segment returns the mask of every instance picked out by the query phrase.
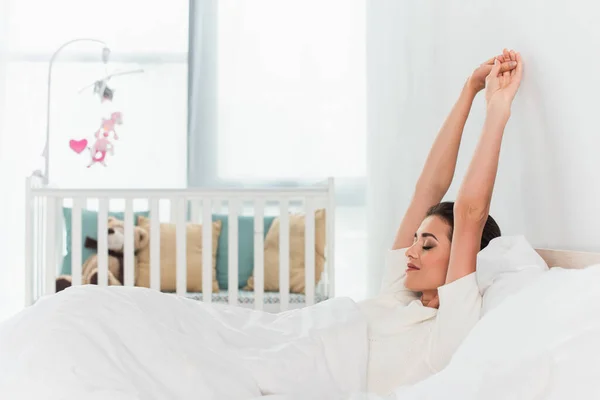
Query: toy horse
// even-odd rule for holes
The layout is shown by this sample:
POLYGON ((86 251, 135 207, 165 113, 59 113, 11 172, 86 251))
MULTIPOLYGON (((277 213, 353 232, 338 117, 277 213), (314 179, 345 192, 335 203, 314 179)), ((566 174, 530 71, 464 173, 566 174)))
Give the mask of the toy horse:
POLYGON ((111 132, 116 140, 118 140, 118 136, 115 130, 115 125, 122 125, 122 114, 119 112, 113 112, 110 119, 102 119, 102 124, 99 130, 95 134, 94 136, 96 140, 93 145, 89 148, 91 156, 91 161, 88 168, 96 163, 100 163, 106 167, 105 157, 108 152, 112 155, 114 155, 114 147, 109 138, 111 132))

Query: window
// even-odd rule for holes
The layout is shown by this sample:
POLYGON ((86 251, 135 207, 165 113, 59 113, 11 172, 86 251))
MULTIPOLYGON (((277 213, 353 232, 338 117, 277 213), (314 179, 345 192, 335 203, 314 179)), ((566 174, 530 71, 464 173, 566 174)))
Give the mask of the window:
MULTIPOLYGON (((366 172, 366 116, 365 1, 336 0, 295 2, 291 1, 267 0, 244 2, 233 0, 219 0, 214 9, 201 11, 212 13, 205 19, 215 19, 217 23, 195 29, 203 29, 194 48, 209 47, 210 54, 200 61, 204 72, 214 69, 215 86, 201 85, 201 91, 214 90, 214 100, 205 97, 199 107, 207 107, 206 101, 215 101, 209 105, 214 111, 214 123, 207 127, 205 123, 192 132, 202 138, 193 151, 205 160, 200 171, 189 171, 198 179, 191 178, 201 185, 219 182, 287 182, 312 181, 334 175, 342 185, 339 189, 355 189, 363 183, 366 172)), ((202 75, 198 80, 214 78, 202 75)))
POLYGON ((219 1, 217 38, 218 58, 218 124, 219 128, 217 162, 218 177, 226 179, 263 178, 277 179, 296 178, 318 178, 329 175, 341 177, 360 177, 365 175, 365 109, 364 105, 365 71, 364 2, 341 0, 340 1, 298 2, 276 0, 249 2, 219 1))

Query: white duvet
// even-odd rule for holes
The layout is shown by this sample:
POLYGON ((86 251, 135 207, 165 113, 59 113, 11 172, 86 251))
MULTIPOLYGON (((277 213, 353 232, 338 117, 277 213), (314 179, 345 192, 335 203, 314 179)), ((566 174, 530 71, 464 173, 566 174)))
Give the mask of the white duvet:
POLYGON ((103 399, 120 400, 248 399, 267 394, 283 394, 291 398, 342 398, 351 393, 363 390, 366 382, 367 327, 354 302, 348 299, 335 299, 313 307, 278 315, 257 312, 236 307, 212 306, 147 289, 135 288, 87 286, 69 289, 50 298, 46 298, 0 326, 0 399, 65 400, 103 399))
MULTIPOLYGON (((277 316, 236 308, 210 306, 143 289, 85 287, 69 290, 39 303, 0 326, 0 399, 248 399, 267 395, 265 399, 279 400, 316 399, 383 399, 378 396, 365 394, 367 346, 366 325, 355 304, 350 299, 335 299, 313 307, 277 316)), ((415 385, 399 388, 389 399, 408 400, 444 399, 480 400, 600 398, 600 265, 579 271, 554 269, 486 314, 465 340, 445 370, 415 385)))

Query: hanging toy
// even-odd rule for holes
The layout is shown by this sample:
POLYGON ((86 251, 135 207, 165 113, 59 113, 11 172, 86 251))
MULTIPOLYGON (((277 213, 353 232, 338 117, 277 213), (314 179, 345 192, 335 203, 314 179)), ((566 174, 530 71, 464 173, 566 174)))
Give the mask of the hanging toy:
POLYGON ((101 101, 102 102, 107 101, 105 100, 111 101, 113 100, 114 90, 108 87, 108 83, 107 80, 99 80, 94 83, 94 91, 93 89, 94 94, 96 94, 100 95, 101 101))
POLYGON ((122 125, 122 114, 119 112, 115 112, 111 114, 110 119, 102 119, 102 123, 100 129, 94 134, 95 141, 91 147, 89 147, 91 158, 91 163, 86 167, 90 168, 94 164, 99 163, 106 167, 106 158, 107 154, 114 155, 114 145, 110 139, 110 134, 112 133, 114 140, 118 140, 118 136, 115 130, 115 125, 122 125))
MULTIPOLYGON (((109 119, 102 118, 101 126, 94 134, 93 144, 89 147, 87 139, 76 140, 72 139, 69 143, 70 148, 79 155, 87 148, 90 153, 91 160, 87 167, 88 168, 95 164, 99 163, 106 167, 106 159, 107 155, 114 155, 114 144, 112 140, 118 140, 119 138, 115 129, 116 125, 122 125, 123 121, 121 112, 113 112, 109 119)), ((113 101, 115 90, 107 85, 113 77, 139 73, 143 73, 144 69, 138 69, 123 71, 115 71, 109 74, 106 69, 105 76, 99 79, 79 90, 79 94, 92 87, 94 96, 99 96, 102 103, 106 101, 113 101)))
POLYGON ((102 119, 102 126, 100 130, 104 131, 108 134, 113 133, 114 139, 118 140, 117 134, 115 130, 115 125, 123 125, 122 112, 112 112, 110 119, 102 119))
POLYGON ((84 151, 87 147, 88 142, 87 139, 77 140, 71 139, 69 143, 70 148, 78 154, 79 154, 84 151))

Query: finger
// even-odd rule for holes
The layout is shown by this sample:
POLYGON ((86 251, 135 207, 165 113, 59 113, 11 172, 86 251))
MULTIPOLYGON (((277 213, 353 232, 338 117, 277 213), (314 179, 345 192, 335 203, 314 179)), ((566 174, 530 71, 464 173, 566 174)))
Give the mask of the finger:
POLYGON ((500 72, 500 65, 501 67, 500 60, 496 59, 489 74, 485 77, 485 85, 486 87, 491 85, 496 86, 497 86, 499 81, 498 79, 498 75, 503 76, 500 72))
POLYGON ((439 297, 437 296, 431 300, 428 305, 428 307, 435 308, 439 308, 439 297))
POLYGON ((496 58, 501 62, 499 63, 503 63, 505 60, 503 54, 498 55, 496 58))
POLYGON ((499 70, 503 73, 507 71, 512 71, 516 68, 517 64, 517 62, 515 61, 509 61, 501 64, 501 69, 499 70))
MULTIPOLYGON (((505 48, 503 50, 503 54, 504 62, 509 62, 510 60, 510 55, 509 51, 505 48)), ((510 72, 508 71, 503 71, 503 75, 505 79, 509 77, 510 76, 510 72)), ((504 83, 503 81, 502 83, 504 83)))
POLYGON ((499 75, 501 66, 501 63, 497 58, 494 62, 494 64, 488 75, 488 77, 496 78, 499 75))
POLYGON ((520 53, 517 52, 516 55, 517 65, 515 69, 515 73, 513 77, 512 82, 514 84, 519 85, 522 78, 523 70, 524 67, 522 59, 520 53))
POLYGON ((499 77, 501 64, 498 59, 496 59, 488 75, 486 76, 485 81, 485 86, 488 88, 494 87, 498 87, 499 83, 499 77))
POLYGON ((494 60, 499 57, 501 56, 503 57, 502 55, 498 55, 496 56, 495 56, 485 61, 482 65, 492 65, 494 64, 494 60))
POLYGON ((520 53, 516 53, 517 61, 518 64, 516 70, 515 68, 515 73, 511 80, 509 84, 509 89, 512 94, 513 98, 515 96, 517 92, 521 82, 523 71, 524 66, 521 58, 520 53))
MULTIPOLYGON (((514 50, 510 50, 510 56, 511 62, 514 62, 516 67, 516 53, 514 50)), ((513 77, 516 73, 516 68, 511 71, 511 77, 513 77)))

